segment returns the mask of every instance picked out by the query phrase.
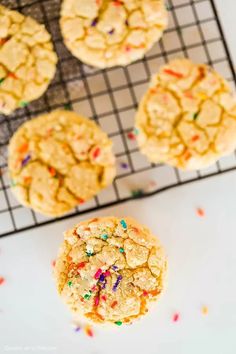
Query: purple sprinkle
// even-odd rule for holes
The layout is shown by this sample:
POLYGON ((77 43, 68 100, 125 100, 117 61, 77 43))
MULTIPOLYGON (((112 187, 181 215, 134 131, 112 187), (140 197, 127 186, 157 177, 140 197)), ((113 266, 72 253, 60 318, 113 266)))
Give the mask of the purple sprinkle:
POLYGON ((129 166, 127 163, 123 162, 122 161, 120 165, 123 169, 127 169, 129 166))
POLYGON ((117 270, 118 268, 118 267, 114 265, 111 267, 113 270, 117 270))
POLYGON ((116 31, 113 29, 112 29, 107 33, 111 35, 116 31))
POLYGON ((31 156, 29 155, 28 155, 22 160, 21 165, 23 167, 31 160, 31 156))
POLYGON ((105 280, 105 275, 103 274, 101 274, 99 278, 99 281, 102 282, 105 280))
POLYGON ((95 27, 98 21, 98 18, 96 18, 92 21, 91 26, 94 27, 95 27))
POLYGON ((82 328, 78 326, 75 328, 75 332, 79 332, 81 329, 82 328))
POLYGON ((116 291, 119 284, 122 279, 122 277, 120 274, 117 278, 117 279, 112 289, 114 292, 116 291))
POLYGON ((105 289, 107 282, 106 278, 103 284, 102 289, 105 289))

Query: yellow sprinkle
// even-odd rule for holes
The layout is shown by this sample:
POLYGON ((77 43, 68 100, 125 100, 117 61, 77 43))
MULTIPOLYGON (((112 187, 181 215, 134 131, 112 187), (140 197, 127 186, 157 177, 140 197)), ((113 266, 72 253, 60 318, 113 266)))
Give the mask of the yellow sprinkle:
POLYGON ((205 94, 206 93, 200 92, 197 94, 200 99, 205 100, 209 97, 205 94))
POLYGON ((203 315, 207 315, 208 313, 208 307, 204 305, 204 307, 203 305, 201 311, 203 315))

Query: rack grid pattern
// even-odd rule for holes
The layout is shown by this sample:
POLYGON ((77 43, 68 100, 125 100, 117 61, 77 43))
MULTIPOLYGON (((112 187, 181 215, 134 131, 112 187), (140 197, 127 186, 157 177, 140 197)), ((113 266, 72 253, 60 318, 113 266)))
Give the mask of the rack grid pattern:
POLYGON ((58 219, 47 218, 19 205, 10 190, 10 182, 7 175, 7 145, 11 136, 23 122, 43 113, 60 108, 70 108, 97 121, 113 141, 117 162, 117 176, 112 186, 103 191, 95 198, 61 218, 62 219, 136 198, 141 198, 158 193, 164 190, 236 169, 236 154, 223 158, 210 168, 200 171, 185 172, 163 165, 150 164, 139 152, 135 140, 129 138, 133 128, 135 111, 139 101, 147 86, 151 75, 157 71, 159 66, 174 57, 188 57, 197 62, 204 62, 210 64, 235 86, 236 78, 232 61, 217 13, 214 0, 169 0, 168 4, 169 14, 169 26, 162 40, 149 51, 143 60, 138 61, 124 68, 118 67, 102 70, 94 69, 83 64, 71 55, 63 44, 58 24, 61 0, 2 0, 1 4, 31 16, 40 22, 45 24, 52 36, 56 52, 60 58, 56 76, 45 95, 28 106, 17 111, 9 117, 0 115, 0 183, 0 236, 6 236, 24 230, 54 222, 58 219))

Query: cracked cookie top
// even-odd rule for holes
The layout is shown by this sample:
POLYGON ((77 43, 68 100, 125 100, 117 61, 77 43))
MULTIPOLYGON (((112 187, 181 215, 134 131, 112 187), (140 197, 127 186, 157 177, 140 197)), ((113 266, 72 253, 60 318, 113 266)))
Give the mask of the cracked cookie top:
POLYGON ((18 12, 9 10, 5 7, 0 5, 0 113, 8 115, 16 109, 20 107, 24 107, 27 103, 40 97, 46 90, 54 76, 56 69, 57 57, 53 50, 51 41, 51 37, 45 28, 45 26, 38 23, 30 17, 26 17, 18 12))
POLYGON ((236 99, 225 80, 210 67, 202 64, 195 64, 187 59, 176 59, 160 68, 159 74, 154 75, 149 89, 141 101, 136 118, 136 125, 138 132, 138 142, 142 153, 146 155, 151 162, 159 163, 163 162, 184 169, 200 169, 208 166, 224 155, 232 152, 236 146, 236 99))
POLYGON ((89 65, 102 68, 120 65, 126 65, 143 57, 146 52, 159 40, 162 35, 163 31, 167 26, 167 12, 165 8, 163 0, 125 0, 121 1, 101 0, 64 0, 62 4, 61 17, 60 23, 63 36, 66 45, 73 55, 89 65))
POLYGON ((93 197, 103 188, 111 183, 115 175, 115 160, 112 150, 112 143, 104 132, 91 120, 84 118, 73 112, 65 111, 55 111, 27 122, 21 126, 12 138, 9 147, 9 171, 12 182, 12 190, 21 203, 46 215, 60 215, 68 211, 77 205, 93 197))
POLYGON ((65 233, 64 241, 60 249, 55 268, 55 274, 58 292, 74 314, 82 315, 94 322, 105 323, 114 323, 118 325, 131 322, 148 312, 149 302, 158 299, 163 290, 167 265, 167 261, 163 250, 157 238, 151 234, 150 230, 128 217, 121 219, 114 217, 100 217, 81 222, 65 233))

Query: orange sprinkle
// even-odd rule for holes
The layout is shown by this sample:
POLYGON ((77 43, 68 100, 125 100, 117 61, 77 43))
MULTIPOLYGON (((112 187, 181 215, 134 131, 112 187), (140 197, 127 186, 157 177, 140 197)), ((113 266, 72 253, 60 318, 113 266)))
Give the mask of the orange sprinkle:
POLYGON ((66 256, 68 262, 71 262, 72 261, 72 257, 68 255, 67 254, 67 258, 66 256))
POLYGON ((172 318, 173 323, 174 322, 177 322, 180 318, 180 317, 179 313, 175 313, 172 318))
POLYGON ((191 92, 190 91, 186 91, 185 94, 185 96, 191 99, 195 99, 194 98, 191 92))
POLYGON ((185 160, 189 160, 190 159, 192 155, 191 154, 187 149, 186 152, 185 152, 183 157, 184 157, 185 160))
POLYGON ((117 306, 118 302, 116 300, 114 301, 113 302, 111 305, 112 308, 115 308, 117 306))
POLYGON ((4 278, 0 276, 0 285, 1 285, 5 282, 5 278, 4 278))
POLYGON ((51 263, 52 267, 55 267, 56 263, 56 261, 54 259, 51 263))
POLYGON ((9 72, 8 75, 9 78, 18 79, 18 78, 13 72, 9 72))
POLYGON ((24 153, 28 151, 28 147, 29 147, 28 143, 26 143, 22 144, 18 149, 19 154, 20 153, 24 153))
POLYGON ((113 5, 117 7, 121 6, 122 4, 120 1, 116 0, 117 1, 113 1, 113 5))
POLYGON ((207 315, 209 311, 207 306, 203 305, 205 306, 202 306, 201 311, 203 315, 207 315))
POLYGON ((79 269, 81 269, 85 267, 86 263, 87 262, 82 262, 78 264, 77 267, 79 269))
POLYGON ((103 317, 98 313, 96 313, 97 317, 102 321, 104 321, 104 317, 103 317))
POLYGON ((157 296, 160 292, 160 290, 156 289, 157 290, 153 290, 149 292, 152 296, 157 296))
POLYGON ((95 159, 100 155, 101 151, 99 147, 98 147, 94 150, 93 154, 92 154, 94 159, 95 159))
POLYGON ((8 40, 5 38, 0 38, 0 45, 4 45, 8 40))
POLYGON ((170 69, 165 69, 164 72, 169 75, 173 76, 180 79, 181 78, 183 78, 183 74, 176 72, 170 69))
POLYGON ((205 211, 201 208, 197 208, 197 215, 201 217, 204 217, 205 215, 205 211))
POLYGON ((85 202, 85 200, 81 198, 79 198, 77 199, 79 204, 84 204, 85 202))
POLYGON ((199 138, 199 135, 194 135, 192 138, 192 142, 194 142, 198 140, 199 140, 200 136, 199 138))
POLYGON ((92 337, 94 336, 94 333, 91 327, 90 326, 86 326, 84 329, 85 332, 87 336, 92 337))
POLYGON ((49 167, 48 169, 51 176, 54 177, 56 176, 56 171, 53 167, 49 167))
POLYGON ((24 182, 27 186, 28 185, 32 182, 32 177, 28 176, 25 176, 24 178, 24 182))
POLYGON ((157 92, 157 88, 152 88, 150 90, 149 88, 149 92, 152 94, 155 94, 157 92))

